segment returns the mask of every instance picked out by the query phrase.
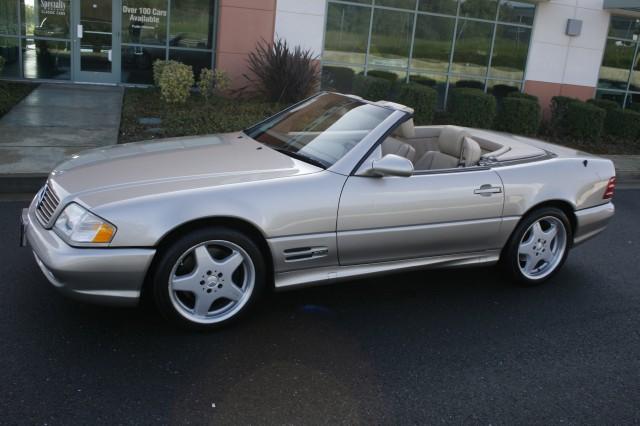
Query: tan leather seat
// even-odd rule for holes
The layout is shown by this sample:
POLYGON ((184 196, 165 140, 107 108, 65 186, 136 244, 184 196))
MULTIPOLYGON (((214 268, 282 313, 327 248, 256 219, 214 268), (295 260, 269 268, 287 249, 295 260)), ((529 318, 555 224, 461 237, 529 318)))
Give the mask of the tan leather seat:
POLYGON ((382 156, 389 154, 394 154, 408 159, 412 162, 415 158, 416 151, 412 146, 407 143, 403 142, 395 137, 389 136, 384 141, 381 146, 382 152, 382 156))
POLYGON ((438 145, 439 151, 427 151, 415 164, 415 170, 427 170, 456 168, 460 166, 470 167, 476 164, 480 159, 481 153, 481 149, 478 143, 471 138, 465 129, 455 126, 444 126, 438 138, 438 145))

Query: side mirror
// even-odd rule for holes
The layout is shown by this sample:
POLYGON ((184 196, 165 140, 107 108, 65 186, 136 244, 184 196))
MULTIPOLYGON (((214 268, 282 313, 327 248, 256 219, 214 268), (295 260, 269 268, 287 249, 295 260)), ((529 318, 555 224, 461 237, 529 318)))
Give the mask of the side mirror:
POLYGON ((414 167, 412 162, 406 158, 393 154, 386 154, 383 158, 372 161, 370 166, 365 168, 361 175, 378 177, 391 176, 408 177, 412 175, 414 171, 414 167))

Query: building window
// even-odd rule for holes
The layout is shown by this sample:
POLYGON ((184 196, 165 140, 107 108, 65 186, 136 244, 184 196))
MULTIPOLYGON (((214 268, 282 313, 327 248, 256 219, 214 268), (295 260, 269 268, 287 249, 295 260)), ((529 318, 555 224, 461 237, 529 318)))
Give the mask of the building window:
MULTIPOLYGON (((113 6, 120 9, 120 19, 111 20, 112 8, 106 16, 93 19, 92 41, 100 37, 105 40, 93 44, 105 46, 107 50, 120 48, 120 82, 134 84, 153 84, 152 64, 156 60, 178 60, 192 66, 197 79, 202 68, 212 68, 214 64, 217 0, 113 0, 113 6), (121 38, 115 37, 111 45, 112 34, 120 33, 121 38)), ((108 53, 92 55, 90 50, 78 56, 78 47, 71 42, 74 35, 74 15, 79 7, 90 7, 92 3, 75 0, 0 0, 0 55, 4 60, 4 66, 0 72, 0 78, 71 80, 80 62, 82 71, 101 71, 104 62, 96 59, 105 58, 108 53)), ((89 40, 88 32, 86 27, 84 40, 89 40)), ((87 15, 81 9, 81 16, 87 15)))
POLYGON ((597 98, 613 100, 624 107, 640 102, 640 19, 628 17, 612 16, 598 81, 597 98))
POLYGON ((353 73, 366 73, 371 70, 383 70, 395 73, 404 81, 414 81, 429 85, 438 91, 440 108, 445 106, 449 89, 457 84, 482 88, 486 91, 500 90, 507 86, 522 88, 536 5, 521 1, 493 0, 329 0, 322 62, 328 77, 322 83, 337 88, 348 88, 350 83, 343 80, 353 73))

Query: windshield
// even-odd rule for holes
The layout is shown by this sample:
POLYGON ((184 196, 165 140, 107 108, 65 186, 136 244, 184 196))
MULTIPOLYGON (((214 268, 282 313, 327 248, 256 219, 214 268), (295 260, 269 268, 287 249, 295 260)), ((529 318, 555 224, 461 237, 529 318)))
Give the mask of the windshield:
POLYGON ((327 169, 339 160, 393 112, 393 110, 363 102, 346 96, 330 93, 325 93, 311 99, 280 115, 274 117, 245 131, 247 135, 271 148, 296 158, 327 169))

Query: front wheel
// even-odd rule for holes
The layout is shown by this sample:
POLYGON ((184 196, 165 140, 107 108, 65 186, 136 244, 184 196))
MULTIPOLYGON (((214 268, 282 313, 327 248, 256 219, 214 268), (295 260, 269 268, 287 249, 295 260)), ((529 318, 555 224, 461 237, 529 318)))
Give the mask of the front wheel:
POLYGON ((155 302, 162 314, 170 320, 180 325, 198 329, 207 329, 219 327, 235 320, 245 313, 256 301, 265 287, 265 268, 263 258, 258 247, 252 239, 240 232, 227 228, 213 227, 194 231, 179 239, 161 253, 154 274, 153 282, 155 302))
POLYGON ((505 248, 501 259, 504 267, 514 280, 520 284, 527 286, 532 286, 540 284, 552 277, 561 268, 567 257, 572 239, 572 229, 566 214, 560 209, 551 207, 540 209, 530 213, 518 224, 505 248))

